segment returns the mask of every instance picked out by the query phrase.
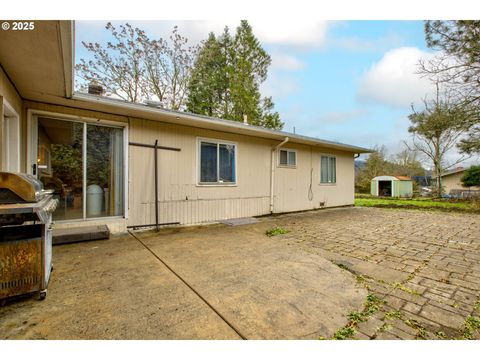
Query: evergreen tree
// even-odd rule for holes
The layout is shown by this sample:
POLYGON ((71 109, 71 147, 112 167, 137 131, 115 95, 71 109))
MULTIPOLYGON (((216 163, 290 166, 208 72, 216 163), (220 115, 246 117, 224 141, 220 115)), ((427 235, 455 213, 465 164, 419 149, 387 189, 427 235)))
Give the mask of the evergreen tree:
POLYGON ((250 124, 277 129, 281 129, 283 126, 278 113, 274 111, 274 105, 271 98, 262 98, 260 92, 260 84, 266 80, 271 59, 254 35, 251 27, 246 20, 242 20, 232 39, 227 27, 218 39, 212 33, 204 42, 194 67, 189 87, 189 97, 187 103, 187 109, 194 113, 219 117, 236 121, 243 122, 245 116, 250 124))
POLYGON ((376 146, 374 148, 374 152, 370 153, 365 163, 365 167, 360 171, 356 177, 355 182, 355 186, 357 191, 364 193, 369 193, 371 180, 375 177, 381 175, 389 175, 389 165, 387 160, 385 159, 386 155, 386 148, 383 146, 380 147, 376 146))
POLYGON ((471 166, 470 168, 465 171, 461 179, 462 184, 467 187, 478 186, 480 186, 480 166, 471 166))
POLYGON ((194 66, 189 84, 189 94, 187 102, 187 107, 188 111, 199 114, 229 119, 231 119, 229 108, 225 105, 228 103, 228 83, 227 64, 228 64, 226 51, 230 51, 231 38, 227 27, 222 35, 218 40, 212 32, 200 49, 197 59, 194 66))
POLYGON ((455 95, 457 106, 463 108, 463 112, 469 116, 464 119, 469 130, 467 136, 460 141, 458 146, 461 151, 469 154, 480 153, 480 30, 480 20, 466 20, 444 21, 425 21, 425 34, 427 46, 439 52, 434 59, 421 62, 421 72, 450 89, 455 95))

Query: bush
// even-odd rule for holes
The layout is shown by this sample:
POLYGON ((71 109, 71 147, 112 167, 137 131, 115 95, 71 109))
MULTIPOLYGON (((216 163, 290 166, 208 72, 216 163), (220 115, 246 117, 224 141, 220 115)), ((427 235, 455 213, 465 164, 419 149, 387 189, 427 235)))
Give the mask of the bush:
POLYGON ((480 166, 471 166, 470 168, 465 171, 461 179, 463 185, 467 187, 476 186, 480 186, 480 166))

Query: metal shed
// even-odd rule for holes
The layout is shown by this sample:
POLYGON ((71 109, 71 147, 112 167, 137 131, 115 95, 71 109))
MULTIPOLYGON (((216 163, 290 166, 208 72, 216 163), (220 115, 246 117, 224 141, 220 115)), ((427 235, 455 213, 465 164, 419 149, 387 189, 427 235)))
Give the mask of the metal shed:
POLYGON ((377 196, 390 197, 411 197, 413 194, 413 182, 411 178, 406 176, 394 176, 385 175, 381 176, 377 176, 371 180, 371 195, 377 196))

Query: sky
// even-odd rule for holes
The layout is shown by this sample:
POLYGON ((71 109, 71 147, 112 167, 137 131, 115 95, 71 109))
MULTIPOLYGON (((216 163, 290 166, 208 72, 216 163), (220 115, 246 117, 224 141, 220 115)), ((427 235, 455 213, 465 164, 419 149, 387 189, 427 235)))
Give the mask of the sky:
MULTIPOLYGON (((318 21, 303 19, 286 23, 281 21, 247 19, 265 50, 271 55, 272 61, 267 80, 261 87, 262 95, 271 96, 284 124, 284 130, 304 135, 370 148, 385 145, 390 156, 403 148, 403 140, 408 140, 408 116, 411 112, 411 106, 421 107, 423 98, 433 95, 433 89, 429 81, 416 73, 419 60, 431 58, 435 53, 426 47, 422 21, 318 21)), ((133 25, 144 29, 151 38, 168 37, 174 25, 178 25, 179 33, 188 38, 190 43, 195 44, 206 38, 209 32, 220 33, 226 25, 233 31, 240 20, 216 21, 169 21, 127 21, 133 25)), ((98 42, 103 45, 110 40, 109 33, 104 27, 107 21, 76 21, 76 59, 91 57, 80 42, 98 42)), ((457 156, 455 151, 449 155, 452 160, 457 156)), ((113 21, 114 26, 124 22, 113 21)))

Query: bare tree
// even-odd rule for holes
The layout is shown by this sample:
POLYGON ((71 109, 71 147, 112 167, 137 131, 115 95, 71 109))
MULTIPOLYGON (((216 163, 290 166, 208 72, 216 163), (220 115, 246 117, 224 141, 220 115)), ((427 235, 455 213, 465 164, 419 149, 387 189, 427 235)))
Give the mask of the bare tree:
POLYGON ((96 83, 104 87, 108 95, 115 95, 127 101, 140 102, 147 100, 156 100, 165 108, 176 110, 185 109, 186 96, 190 74, 196 57, 198 48, 188 46, 188 40, 178 33, 178 28, 175 26, 168 41, 164 39, 151 40, 144 31, 129 24, 121 25, 118 31, 112 24, 108 23, 105 28, 111 31, 115 43, 108 42, 106 49, 97 43, 83 43, 87 50, 93 54, 94 60, 87 61, 82 58, 76 67, 79 76, 87 83, 96 83))
POLYGON ((468 153, 480 153, 480 50, 480 20, 465 20, 443 21, 425 21, 425 34, 427 46, 438 51, 435 57, 420 62, 420 73, 429 77, 432 81, 441 83, 444 87, 449 89, 451 98, 459 106, 464 107, 464 113, 470 115, 464 119, 470 126, 470 130, 467 136, 458 144, 461 151, 468 153))
POLYGON ((170 37, 170 43, 162 39, 150 41, 145 35, 142 41, 144 48, 145 58, 144 56, 147 91, 148 95, 155 96, 164 107, 175 110, 183 109, 185 104, 186 97, 191 71, 198 52, 198 46, 188 46, 188 40, 177 32, 179 27, 175 26, 170 37))
POLYGON ((90 60, 80 59, 80 63, 76 65, 76 69, 80 77, 87 83, 95 83, 102 86, 109 95, 115 95, 124 100, 132 102, 137 102, 142 100, 143 75, 144 75, 143 59, 144 53, 139 38, 144 34, 142 30, 133 27, 129 24, 121 25, 118 31, 110 22, 106 24, 106 29, 110 30, 115 41, 114 43, 108 41, 106 49, 97 43, 90 43, 82 42, 86 49, 93 54, 94 60, 90 60))
POLYGON ((391 165, 392 174, 408 176, 411 177, 416 176, 420 176, 424 175, 425 171, 422 165, 422 157, 418 150, 410 149, 405 146, 402 150, 392 156, 389 161, 391 165))
POLYGON ((465 120, 470 115, 465 112, 463 107, 457 106, 454 101, 453 103, 447 91, 441 94, 437 83, 436 99, 432 100, 424 100, 424 109, 417 112, 412 105, 412 114, 408 115, 411 125, 408 130, 412 134, 411 143, 404 142, 408 149, 417 151, 427 157, 433 165, 434 171, 434 175, 437 180, 437 193, 440 197, 442 191, 441 176, 443 172, 467 159, 471 156, 466 154, 461 155, 458 159, 452 162, 446 162, 446 156, 447 152, 454 148, 468 129, 465 120))

